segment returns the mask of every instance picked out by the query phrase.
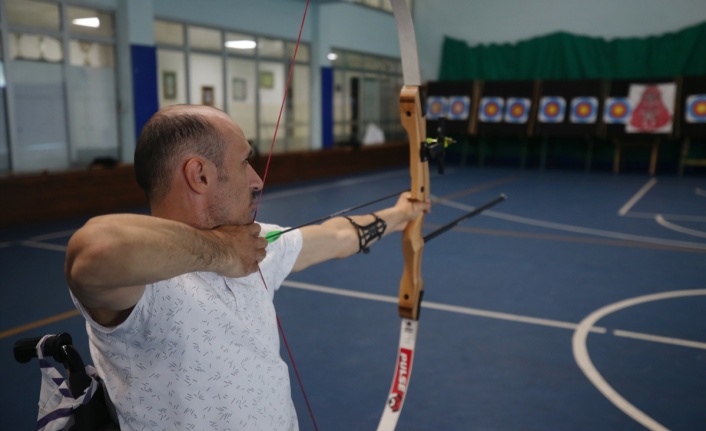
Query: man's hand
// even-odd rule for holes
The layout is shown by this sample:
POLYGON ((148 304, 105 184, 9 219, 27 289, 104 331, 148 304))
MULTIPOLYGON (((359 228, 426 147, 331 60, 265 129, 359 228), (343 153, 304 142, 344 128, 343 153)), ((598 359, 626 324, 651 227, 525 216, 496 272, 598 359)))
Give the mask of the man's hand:
MULTIPOLYGON (((298 271, 333 258, 344 258, 359 252, 359 239, 357 231, 348 220, 342 217, 336 217, 318 225, 312 225, 301 228, 303 243, 301 251, 294 266, 293 271, 298 271)), ((385 221, 387 228, 383 235, 403 230, 409 222, 430 211, 432 204, 428 201, 423 202, 409 199, 412 195, 408 192, 401 194, 394 206, 383 210, 375 211, 376 215, 385 221)), ((350 217, 358 224, 364 226, 376 221, 374 216, 368 214, 350 217)))
POLYGON ((236 278, 245 276, 258 271, 258 263, 262 261, 266 255, 267 240, 259 236, 261 229, 260 225, 256 223, 252 223, 247 225, 231 226, 221 226, 214 229, 211 232, 219 243, 222 250, 217 256, 216 271, 224 276, 236 278))
POLYGON ((392 223, 388 222, 388 228, 391 231, 398 231, 404 229, 407 223, 417 218, 423 213, 429 213, 431 210, 431 202, 428 200, 424 202, 410 199, 411 195, 408 191, 400 195, 393 209, 398 212, 401 217, 398 219, 392 218, 392 220, 398 222, 392 226, 392 223))

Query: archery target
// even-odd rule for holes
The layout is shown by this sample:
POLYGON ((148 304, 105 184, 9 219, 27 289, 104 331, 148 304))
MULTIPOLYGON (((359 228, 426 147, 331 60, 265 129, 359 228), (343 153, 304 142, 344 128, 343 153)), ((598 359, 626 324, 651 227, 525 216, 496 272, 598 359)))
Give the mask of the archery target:
POLYGON ((504 115, 505 122, 517 124, 527 123, 529 116, 531 101, 526 98, 508 98, 506 107, 505 116, 504 115))
POLYGON ((465 120, 468 118, 470 109, 470 98, 467 96, 450 96, 449 99, 449 105, 447 117, 451 120, 465 120))
POLYGON ((686 100, 686 108, 685 112, 686 116, 686 121, 690 123, 706 123, 706 94, 701 94, 697 95, 690 95, 686 100))
POLYGON ((436 96, 430 96, 427 100, 426 118, 430 120, 435 120, 446 117, 448 108, 448 100, 446 97, 436 96))
POLYGON ((632 111, 630 119, 626 126, 626 133, 671 133, 673 124, 673 119, 676 96, 676 83, 670 82, 669 83, 651 84, 631 84, 629 88, 628 98, 632 107, 632 111))
POLYGON ((564 119, 566 106, 566 102, 563 97, 555 96, 544 96, 540 101, 538 120, 544 123, 561 123, 564 119))
POLYGON ((499 97, 485 97, 481 99, 479 113, 479 120, 483 122, 501 122, 503 115, 504 99, 499 97))
POLYGON ((594 97, 577 97, 572 100, 571 107, 570 121, 573 123, 587 124, 596 122, 598 109, 598 100, 594 97))
POLYGON ((627 97, 611 97, 606 99, 605 106, 604 118, 605 123, 614 124, 624 124, 628 122, 630 118, 632 109, 627 97))

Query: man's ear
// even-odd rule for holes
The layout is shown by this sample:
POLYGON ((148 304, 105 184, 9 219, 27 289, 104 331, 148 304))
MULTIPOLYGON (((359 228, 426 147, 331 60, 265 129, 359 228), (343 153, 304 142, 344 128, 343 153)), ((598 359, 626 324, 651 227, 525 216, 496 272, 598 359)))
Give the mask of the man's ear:
POLYGON ((184 166, 183 172, 188 185, 195 192, 201 194, 206 193, 208 187, 211 182, 215 180, 215 174, 214 167, 205 160, 199 157, 195 157, 188 159, 184 166))

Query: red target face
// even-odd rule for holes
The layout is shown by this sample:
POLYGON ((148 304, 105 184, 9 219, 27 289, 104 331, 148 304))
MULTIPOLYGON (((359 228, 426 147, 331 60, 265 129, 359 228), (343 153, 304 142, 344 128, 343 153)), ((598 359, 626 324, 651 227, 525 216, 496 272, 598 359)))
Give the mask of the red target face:
POLYGON ((497 104, 493 103, 488 103, 485 107, 484 111, 486 115, 491 116, 497 115, 499 111, 499 107, 497 104))
POLYGON ((452 104, 451 108, 451 112, 456 115, 458 115, 464 112, 465 108, 466 105, 462 102, 459 101, 452 104))
POLYGON ((609 123, 625 123, 628 119, 631 113, 631 107, 629 103, 626 98, 609 98, 606 102, 606 109, 604 117, 605 121, 609 123))
POLYGON ((432 103, 431 102, 430 111, 431 113, 438 116, 439 115, 443 112, 443 103, 437 101, 432 103))
POLYGON ((688 122, 695 123, 706 123, 706 95, 692 95, 687 98, 686 114, 686 118, 688 122))
POLYGON ((553 117, 557 115, 560 111, 560 108, 557 102, 550 102, 545 105, 544 110, 544 114, 549 117, 553 117))
POLYGON ((614 103, 610 108, 610 115, 617 118, 624 117, 628 111, 628 109, 626 105, 622 103, 614 103))
POLYGON ((593 110, 593 108, 590 104, 586 103, 579 103, 576 107, 575 111, 575 115, 581 118, 585 118, 592 114, 593 110))

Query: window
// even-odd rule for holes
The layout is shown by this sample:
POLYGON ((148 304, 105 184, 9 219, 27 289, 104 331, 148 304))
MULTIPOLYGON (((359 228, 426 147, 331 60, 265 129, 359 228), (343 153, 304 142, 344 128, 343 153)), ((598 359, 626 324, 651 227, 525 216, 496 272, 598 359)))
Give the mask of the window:
POLYGON ((113 16, 109 13, 92 9, 68 6, 67 10, 69 26, 69 31, 71 35, 85 35, 111 38, 115 35, 114 30, 113 16))
POLYGON ((202 27, 192 26, 188 26, 188 43, 191 48, 195 50, 206 50, 219 52, 222 50, 221 35, 220 31, 202 27))
POLYGON ((12 88, 12 123, 0 131, 10 138, 4 145, 0 144, 0 170, 6 169, 16 172, 32 172, 46 170, 65 170, 71 167, 88 166, 97 158, 119 158, 119 133, 117 109, 117 87, 115 49, 115 26, 112 12, 91 8, 70 6, 62 2, 27 0, 4 0, 7 15, 8 57, 5 65, 8 79, 7 85, 12 88), (36 127, 37 118, 42 118, 42 127, 36 127), (9 151, 10 156, 3 162, 3 154, 9 151))
POLYGON ((163 21, 154 21, 154 28, 155 40, 157 44, 170 45, 181 47, 185 46, 184 31, 184 27, 182 24, 178 23, 163 21))
POLYGON ((227 48, 229 56, 230 55, 245 57, 253 57, 255 56, 257 44, 255 36, 241 33, 227 32, 225 46, 227 48))
MULTIPOLYGON (((191 26, 164 20, 155 20, 154 27, 158 58, 158 75, 160 91, 160 108, 174 103, 189 103, 210 105, 223 110, 241 126, 248 140, 263 152, 269 151, 281 105, 292 55, 296 46, 294 42, 234 31, 207 27, 191 26), (188 50, 184 45, 184 31, 186 27, 188 50)), ((283 111, 274 151, 283 152, 310 148, 310 47, 302 42, 299 47, 288 100, 283 111)))
POLYGON ((284 46, 284 42, 280 40, 271 39, 262 37, 264 38, 259 38, 259 51, 260 57, 265 58, 284 58, 285 53, 284 46))
POLYGON ((5 58, 2 51, 2 41, 0 38, 0 173, 4 173, 9 171, 11 166, 10 164, 9 141, 6 119, 6 93, 5 70, 5 58))
POLYGON ((63 61, 64 55, 60 38, 47 35, 27 33, 10 32, 10 59, 25 60, 42 61, 54 63, 63 61))
POLYGON ((400 60, 334 49, 330 57, 334 71, 333 105, 334 109, 334 140, 337 145, 358 145, 362 142, 366 128, 373 123, 384 131, 386 141, 405 139, 405 133, 400 123, 399 112, 399 94, 403 81, 400 60))
POLYGON ((8 22, 9 26, 14 26, 23 27, 46 31, 53 31, 57 32, 61 30, 60 20, 59 5, 55 4, 32 0, 5 0, 8 22))
MULTIPOLYGON (((362 5, 391 12, 393 11, 392 6, 390 0, 345 0, 351 3, 361 4, 362 5)), ((413 0, 407 0, 408 7, 412 10, 413 4, 413 0)))

